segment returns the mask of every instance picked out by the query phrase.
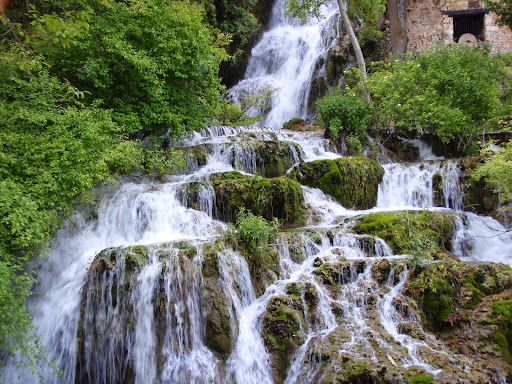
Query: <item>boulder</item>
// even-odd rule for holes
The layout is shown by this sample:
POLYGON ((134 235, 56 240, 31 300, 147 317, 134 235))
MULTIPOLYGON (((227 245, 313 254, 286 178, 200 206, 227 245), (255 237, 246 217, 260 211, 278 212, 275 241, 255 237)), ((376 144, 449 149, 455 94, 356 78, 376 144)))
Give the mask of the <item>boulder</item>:
POLYGON ((317 160, 312 162, 299 164, 290 172, 289 176, 300 183, 307 186, 320 189, 325 193, 330 195, 345 207, 359 209, 368 209, 376 205, 378 188, 384 174, 383 168, 376 161, 363 157, 355 157, 351 158, 340 158, 333 160, 317 160))

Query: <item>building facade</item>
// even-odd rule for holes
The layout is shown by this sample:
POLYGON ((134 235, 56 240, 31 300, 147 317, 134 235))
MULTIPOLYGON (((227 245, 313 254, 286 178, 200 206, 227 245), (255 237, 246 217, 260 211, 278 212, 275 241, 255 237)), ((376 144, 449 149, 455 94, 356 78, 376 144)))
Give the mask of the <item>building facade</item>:
POLYGON ((492 53, 501 53, 512 52, 512 30, 505 26, 499 26, 496 21, 497 15, 489 11, 481 1, 475 0, 466 1, 456 0, 406 0, 406 18, 407 50, 424 51, 433 43, 437 41, 443 41, 448 44, 463 42, 484 42, 489 45, 492 53))

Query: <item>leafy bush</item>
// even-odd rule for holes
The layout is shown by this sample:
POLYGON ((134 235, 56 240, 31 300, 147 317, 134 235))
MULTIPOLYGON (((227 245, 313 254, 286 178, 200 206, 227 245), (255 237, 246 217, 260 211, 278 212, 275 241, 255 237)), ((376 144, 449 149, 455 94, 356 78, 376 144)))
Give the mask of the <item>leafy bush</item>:
POLYGON ((369 76, 367 86, 372 95, 374 109, 380 126, 395 126, 403 129, 431 133, 437 136, 445 143, 458 139, 460 145, 467 147, 475 137, 478 128, 484 125, 486 120, 494 116, 503 96, 510 88, 511 82, 503 66, 483 48, 466 45, 454 45, 449 47, 438 46, 419 56, 410 56, 404 61, 394 61, 377 70, 369 76))
POLYGON ((512 208, 512 141, 510 141, 496 152, 486 149, 482 150, 481 154, 486 158, 485 163, 477 168, 471 177, 477 181, 481 178, 484 178, 492 187, 495 193, 499 194, 501 203, 507 206, 508 210, 512 208))
POLYGON ((269 222, 260 216, 256 216, 242 207, 237 215, 237 220, 235 226, 230 229, 227 236, 233 238, 233 233, 236 233, 236 235, 244 245, 246 247, 249 254, 249 260, 252 262, 256 262, 260 260, 263 253, 263 249, 272 238, 274 238, 278 231, 279 227, 279 221, 275 218, 269 222))
POLYGON ((197 4, 179 1, 150 0, 124 2, 95 0, 81 3, 91 14, 88 33, 79 38, 67 49, 58 53, 48 52, 47 61, 52 67, 52 72, 67 79, 76 87, 85 92, 83 103, 89 105, 99 99, 103 108, 111 109, 113 120, 130 132, 148 130, 158 134, 167 132, 176 137, 192 130, 203 128, 206 123, 205 118, 214 116, 223 88, 217 75, 220 62, 228 58, 222 46, 230 40, 223 34, 215 36, 212 30, 203 24, 204 11, 197 4))
POLYGON ((338 137, 341 130, 345 130, 347 134, 355 136, 361 140, 365 139, 367 129, 369 120, 369 105, 359 97, 354 95, 342 95, 339 93, 334 93, 321 99, 317 102, 318 112, 318 120, 325 128, 329 129, 334 138, 338 137))
POLYGON ((349 150, 352 154, 357 155, 361 154, 363 149, 360 139, 358 137, 351 135, 350 135, 346 137, 345 141, 347 146, 349 150))

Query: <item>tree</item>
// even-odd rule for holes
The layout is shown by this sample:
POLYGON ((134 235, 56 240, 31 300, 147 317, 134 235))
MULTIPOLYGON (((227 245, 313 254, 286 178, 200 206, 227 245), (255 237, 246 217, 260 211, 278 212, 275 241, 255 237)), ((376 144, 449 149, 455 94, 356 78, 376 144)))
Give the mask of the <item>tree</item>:
POLYGON ((68 79, 72 84, 86 93, 83 102, 88 105, 101 102, 102 107, 113 110, 113 119, 129 132, 145 131, 157 134, 168 133, 175 138, 189 131, 204 128, 207 117, 212 117, 215 113, 223 88, 217 75, 220 62, 228 57, 222 47, 228 40, 224 34, 215 37, 210 29, 203 24, 204 11, 196 4, 186 1, 156 0, 142 0, 126 2, 95 0, 84 5, 91 13, 89 32, 61 54, 52 54, 59 59, 51 63, 53 73, 68 79))
POLYGON ((485 4, 494 12, 498 15, 498 24, 505 25, 512 29, 512 0, 500 0, 496 1, 490 0, 484 0, 485 4))
MULTIPOLYGON (((385 2, 381 0, 337 0, 338 7, 341 18, 341 23, 348 35, 355 54, 358 68, 360 70, 363 82, 363 88, 362 86, 363 95, 368 102, 369 96, 364 85, 366 83, 367 73, 364 56, 357 36, 351 22, 350 17, 356 18, 362 22, 362 29, 371 35, 378 36, 382 34, 377 30, 377 26, 379 14, 383 13, 385 9, 385 2)), ((321 7, 329 2, 326 0, 287 0, 287 9, 289 14, 298 17, 304 22, 311 16, 321 18, 321 7)))

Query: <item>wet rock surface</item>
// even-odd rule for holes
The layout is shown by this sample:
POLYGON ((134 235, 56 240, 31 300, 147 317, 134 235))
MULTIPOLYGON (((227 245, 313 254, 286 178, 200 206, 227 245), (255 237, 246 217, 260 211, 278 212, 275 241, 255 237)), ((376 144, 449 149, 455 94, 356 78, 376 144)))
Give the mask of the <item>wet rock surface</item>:
POLYGON ((376 205, 378 186, 382 179, 384 172, 381 166, 374 161, 364 157, 354 157, 352 158, 341 158, 333 160, 319 160, 308 163, 302 163, 297 166, 290 172, 290 176, 304 185, 319 189, 335 198, 339 203, 348 208, 364 209, 368 209, 376 205))

